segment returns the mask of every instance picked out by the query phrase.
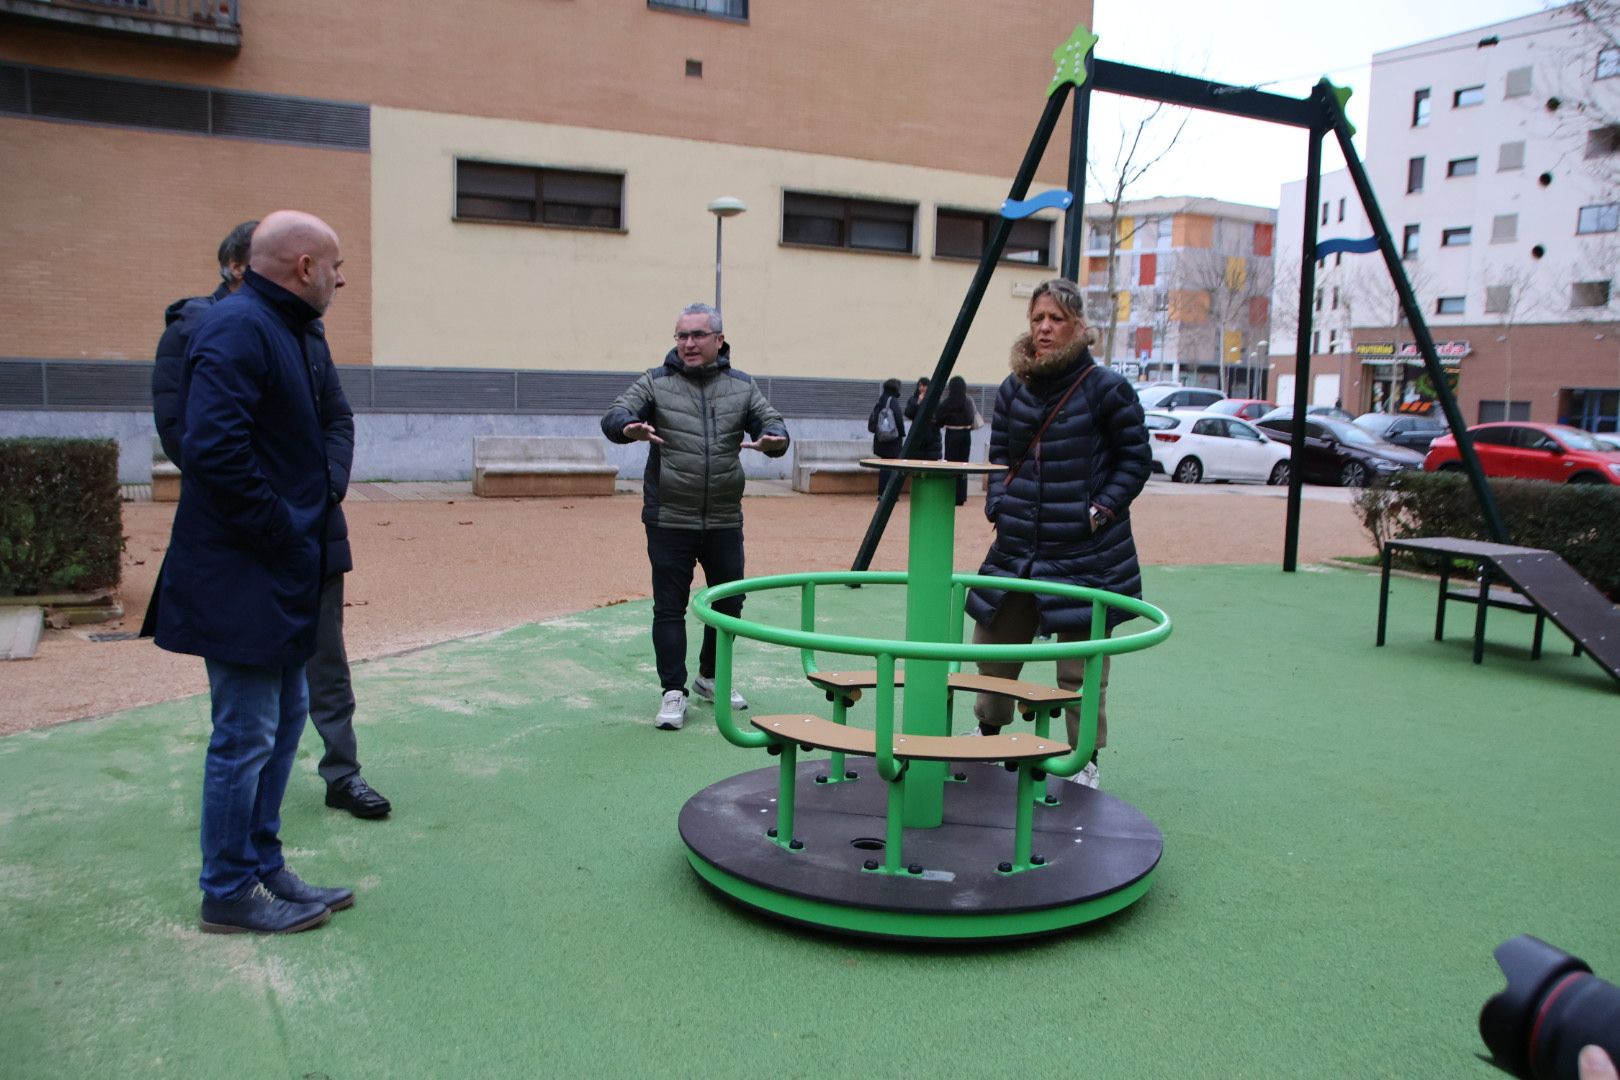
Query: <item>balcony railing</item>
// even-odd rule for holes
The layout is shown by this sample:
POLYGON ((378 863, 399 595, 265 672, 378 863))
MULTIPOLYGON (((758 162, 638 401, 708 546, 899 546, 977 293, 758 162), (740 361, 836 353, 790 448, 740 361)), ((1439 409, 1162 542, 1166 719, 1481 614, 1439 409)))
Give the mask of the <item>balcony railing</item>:
POLYGON ((241 47, 240 0, 0 0, 0 16, 11 16, 59 27, 79 26, 91 32, 129 37, 157 38, 235 52, 241 47))
POLYGON ((647 0, 647 5, 650 9, 674 11, 745 22, 749 19, 748 0, 647 0))

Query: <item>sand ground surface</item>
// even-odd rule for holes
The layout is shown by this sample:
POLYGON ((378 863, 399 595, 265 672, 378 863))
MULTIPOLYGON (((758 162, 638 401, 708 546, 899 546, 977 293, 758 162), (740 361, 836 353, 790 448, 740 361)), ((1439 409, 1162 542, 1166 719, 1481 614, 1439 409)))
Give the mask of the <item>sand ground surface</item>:
MULTIPOLYGON (((345 635, 351 663, 652 595, 639 495, 628 492, 605 498, 481 499, 457 491, 432 493, 418 487, 405 498, 356 499, 346 505, 356 568, 346 579, 345 635)), ((206 691, 203 662, 195 657, 166 653, 147 640, 91 641, 90 634, 137 631, 169 538, 175 504, 128 502, 122 507, 126 541, 120 590, 125 615, 121 622, 45 632, 35 658, 0 664, 0 736, 206 691)), ((1281 489, 1233 485, 1179 486, 1155 478, 1133 506, 1134 533, 1143 565, 1245 563, 1282 565, 1287 502, 1281 489)), ((752 484, 744 505, 748 575, 849 568, 870 520, 874 502, 868 497, 785 495, 782 484, 752 484)), ((1300 565, 1339 556, 1376 553, 1371 538, 1358 522, 1346 491, 1307 487, 1301 510, 1300 565)), ((956 518, 956 566, 976 567, 992 537, 977 496, 956 518)), ((909 516, 903 499, 889 525, 872 568, 903 569, 909 516)))

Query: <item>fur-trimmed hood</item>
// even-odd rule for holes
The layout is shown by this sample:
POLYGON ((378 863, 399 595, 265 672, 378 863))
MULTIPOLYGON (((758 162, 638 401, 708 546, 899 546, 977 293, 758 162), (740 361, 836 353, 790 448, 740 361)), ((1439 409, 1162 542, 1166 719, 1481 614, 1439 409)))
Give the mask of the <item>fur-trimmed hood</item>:
POLYGON ((1009 365, 1011 372, 1023 382, 1028 383, 1031 379, 1051 376, 1068 369, 1080 362, 1093 362, 1087 349, 1087 342, 1083 336, 1043 358, 1037 358, 1034 352, 1031 334, 1025 333, 1014 342, 1010 356, 1009 365))

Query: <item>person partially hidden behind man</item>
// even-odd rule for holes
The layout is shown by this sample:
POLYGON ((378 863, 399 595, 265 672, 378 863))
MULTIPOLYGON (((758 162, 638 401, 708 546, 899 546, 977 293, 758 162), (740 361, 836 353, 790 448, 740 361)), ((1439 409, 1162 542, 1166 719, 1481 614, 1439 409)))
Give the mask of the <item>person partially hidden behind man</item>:
POLYGON ((182 487, 161 585, 155 642, 164 649, 204 657, 211 691, 212 733, 206 755, 201 816, 201 928, 208 933, 282 933, 310 929, 355 902, 350 889, 310 887, 285 865, 280 838, 280 807, 308 709, 304 667, 315 650, 322 583, 323 539, 335 500, 329 474, 327 426, 341 421, 322 415, 320 388, 337 379, 327 352, 309 347, 310 332, 344 282, 339 238, 327 224, 310 214, 283 210, 265 217, 254 233, 242 289, 218 302, 194 332, 177 396, 182 416, 182 487))
MULTIPOLYGON (((616 399, 600 423, 605 436, 614 443, 651 442, 645 473, 643 513, 654 595, 653 644, 663 696, 653 724, 661 730, 681 729, 687 707, 686 609, 695 566, 701 564, 710 587, 741 578, 745 572, 741 499, 746 482, 738 451, 749 448, 779 458, 790 446, 786 425, 751 378, 731 366, 720 313, 707 304, 691 304, 682 311, 675 326, 675 343, 660 367, 649 370, 616 399)), ((716 632, 705 627, 693 693, 712 701, 715 694, 716 632)), ((716 601, 716 611, 740 616, 742 596, 716 601)), ((729 699, 732 709, 747 709, 748 702, 733 688, 729 699)))
MULTIPOLYGON (((327 786, 326 805, 363 818, 380 818, 390 813, 392 804, 362 778, 353 721, 356 707, 343 633, 344 575, 354 567, 342 505, 351 471, 354 441, 352 412, 334 371, 322 321, 311 322, 304 339, 312 364, 320 371, 335 374, 320 386, 320 410, 326 438, 329 473, 335 499, 326 522, 325 563, 316 651, 306 667, 311 719, 325 747, 317 770, 327 786)), ((221 284, 213 294, 176 301, 165 312, 166 328, 158 345, 152 378, 154 423, 167 458, 184 470, 180 387, 192 336, 217 302, 240 289, 250 256, 250 244, 257 220, 237 225, 220 244, 218 255, 221 284)), ((161 591, 159 584, 140 632, 142 637, 154 635, 161 591)))

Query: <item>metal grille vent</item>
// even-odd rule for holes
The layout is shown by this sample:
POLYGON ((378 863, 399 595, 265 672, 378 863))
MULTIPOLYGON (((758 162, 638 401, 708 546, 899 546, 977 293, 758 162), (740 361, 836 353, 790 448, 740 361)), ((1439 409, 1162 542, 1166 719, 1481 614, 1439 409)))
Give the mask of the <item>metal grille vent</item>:
POLYGON ((200 133, 209 131, 208 91, 202 88, 182 87, 130 80, 106 78, 35 69, 30 72, 29 110, 35 116, 200 133))
POLYGON ((85 362, 50 366, 47 370, 46 379, 47 402, 50 408, 60 410, 105 407, 107 403, 138 403, 149 410, 151 403, 151 365, 114 362, 85 362))
POLYGON ((44 406, 44 365, 37 361, 0 361, 0 409, 36 409, 44 406))
POLYGON ((0 65, 0 112, 25 113, 27 104, 25 69, 14 65, 0 65))
POLYGON ((510 413, 514 411, 514 384, 512 371, 459 370, 454 369, 374 369, 372 410, 396 412, 471 413, 510 413))
POLYGON ((520 372, 516 373, 516 407, 519 412, 579 415, 599 415, 607 410, 609 404, 637 378, 639 373, 563 372, 520 372))
POLYGON ((228 91, 213 91, 213 134, 278 140, 348 148, 365 149, 369 147, 369 108, 363 105, 321 101, 228 91))

